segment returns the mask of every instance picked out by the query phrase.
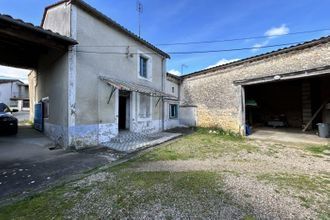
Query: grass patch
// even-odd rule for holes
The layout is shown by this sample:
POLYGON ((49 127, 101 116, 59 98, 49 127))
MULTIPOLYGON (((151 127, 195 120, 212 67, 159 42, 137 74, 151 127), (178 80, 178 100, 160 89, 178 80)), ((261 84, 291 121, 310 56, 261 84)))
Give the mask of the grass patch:
POLYGON ((245 151, 249 153, 258 151, 258 147, 252 145, 246 140, 240 136, 229 133, 225 133, 221 130, 203 129, 200 128, 194 133, 169 144, 164 145, 139 157, 136 161, 157 161, 174 160, 178 160, 218 158, 224 155, 229 154, 236 154, 241 151, 245 151))
POLYGON ((323 176, 314 176, 304 175, 282 174, 274 174, 276 175, 268 174, 258 175, 258 180, 263 180, 269 182, 275 183, 277 185, 281 187, 291 187, 302 191, 306 191, 325 192, 330 193, 330 181, 329 177, 323 176))
POLYGON ((138 173, 125 171, 118 169, 114 174, 116 179, 102 182, 98 182, 91 186, 87 186, 75 185, 75 181, 52 189, 11 205, 0 208, 0 219, 60 219, 70 216, 74 218, 101 218, 107 216, 115 219, 124 217, 128 218, 133 217, 137 207, 143 206, 152 207, 153 204, 160 204, 171 208, 175 203, 177 209, 183 212, 200 214, 191 207, 198 201, 208 207, 209 198, 220 200, 223 193, 221 189, 222 181, 221 175, 217 173, 200 171, 175 173, 167 172, 146 172, 138 173), (72 210, 75 210, 77 204, 79 204, 79 211, 73 215, 72 210), (103 210, 110 210, 105 213, 103 210))
POLYGON ((330 145, 313 145, 315 146, 311 146, 305 147, 305 150, 314 154, 319 155, 330 155, 330 145))
POLYGON ((67 192, 71 192, 69 191, 72 190, 64 186, 60 186, 46 192, 40 193, 8 206, 0 208, 0 219, 56 219, 64 216, 64 211, 71 208, 75 199, 74 197, 69 200, 63 199, 63 195, 67 192))
POLYGON ((319 198, 320 195, 326 198, 330 198, 330 176, 328 175, 308 176, 310 175, 298 175, 288 174, 265 174, 257 176, 257 179, 271 183, 275 183, 279 187, 281 191, 284 190, 294 189, 294 193, 299 200, 301 201, 301 205, 307 208, 309 208, 313 206, 317 207, 316 210, 321 216, 328 216, 330 219, 330 209, 328 205, 328 201, 324 201, 324 199, 319 198))
POLYGON ((255 220, 256 218, 250 215, 246 215, 248 216, 244 216, 243 220, 255 220))
POLYGON ((219 128, 203 128, 199 127, 201 128, 196 128, 196 132, 200 134, 206 134, 216 136, 220 136, 222 139, 234 141, 241 141, 245 138, 244 137, 237 133, 227 130, 226 130, 219 128))

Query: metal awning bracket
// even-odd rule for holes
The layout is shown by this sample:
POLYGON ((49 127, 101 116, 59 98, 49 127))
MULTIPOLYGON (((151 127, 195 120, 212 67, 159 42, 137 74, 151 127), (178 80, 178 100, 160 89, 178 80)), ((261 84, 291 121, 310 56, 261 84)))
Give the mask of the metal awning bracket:
POLYGON ((116 87, 112 87, 112 88, 109 98, 107 102, 107 104, 109 104, 112 97, 116 89, 116 87))
POLYGON ((157 106, 160 101, 162 97, 159 97, 156 103, 155 107, 157 107, 157 106))

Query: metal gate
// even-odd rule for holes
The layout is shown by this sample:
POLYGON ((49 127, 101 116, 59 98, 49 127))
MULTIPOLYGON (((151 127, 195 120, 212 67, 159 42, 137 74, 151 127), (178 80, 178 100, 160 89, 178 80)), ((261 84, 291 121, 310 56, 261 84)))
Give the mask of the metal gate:
POLYGON ((43 103, 41 102, 37 104, 35 104, 35 106, 34 111, 35 109, 34 118, 34 128, 37 130, 42 132, 43 130, 43 103))

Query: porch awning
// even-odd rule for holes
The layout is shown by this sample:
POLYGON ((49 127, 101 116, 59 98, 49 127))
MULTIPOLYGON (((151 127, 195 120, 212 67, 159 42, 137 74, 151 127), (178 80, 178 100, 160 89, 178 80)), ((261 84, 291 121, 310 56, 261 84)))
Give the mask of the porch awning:
POLYGON ((109 85, 110 85, 119 90, 123 90, 128 91, 141 93, 147 95, 154 97, 160 97, 171 98, 175 98, 175 96, 168 94, 154 88, 148 86, 135 83, 131 82, 125 81, 120 80, 102 76, 99 78, 104 81, 109 85))

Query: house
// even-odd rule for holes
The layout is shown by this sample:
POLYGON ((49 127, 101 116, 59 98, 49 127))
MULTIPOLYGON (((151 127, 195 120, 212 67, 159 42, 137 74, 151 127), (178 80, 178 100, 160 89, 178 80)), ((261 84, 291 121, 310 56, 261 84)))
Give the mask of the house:
MULTIPOLYGON (((54 54, 39 60, 37 68, 29 76, 31 104, 43 103, 43 129, 46 135, 50 137, 59 144, 67 148, 73 147, 78 148, 97 145, 108 142, 123 130, 141 133, 153 133, 177 125, 178 108, 172 109, 171 120, 163 120, 169 115, 164 110, 168 111, 166 103, 177 103, 178 89, 174 84, 174 93, 167 89, 166 59, 169 59, 169 55, 147 42, 86 3, 80 0, 64 0, 46 8, 44 14, 41 25, 43 29, 48 29, 75 40, 78 44, 70 45, 68 51, 54 54)), ((31 105, 31 119, 35 113, 34 105, 31 105)))
POLYGON ((136 35, 81 0, 65 0, 49 6, 45 10, 40 28, 11 17, 0 15, 0 22, 5 28, 0 30, 0 37, 14 41, 3 45, 9 53, 0 52, 0 63, 34 70, 29 74, 30 96, 30 116, 37 127, 58 144, 66 148, 80 148, 108 143, 115 139, 122 131, 148 134, 172 128, 182 124, 190 126, 218 127, 245 134, 246 125, 259 126, 286 126, 294 128, 314 128, 318 122, 329 122, 329 116, 329 66, 330 60, 329 37, 314 40, 286 48, 178 77, 166 72, 166 61, 170 56, 145 40, 136 35))
POLYGON ((186 106, 184 115, 189 115, 187 122, 204 127, 219 127, 235 132, 245 134, 246 124, 255 127, 271 126, 276 127, 288 127, 293 129, 304 130, 316 128, 318 122, 329 123, 330 121, 330 37, 328 36, 286 48, 229 63, 189 74, 182 77, 181 92, 181 105, 186 106))
POLYGON ((181 78, 178 76, 174 75, 170 73, 167 73, 166 76, 165 92, 172 95, 172 97, 165 97, 164 100, 164 110, 165 120, 164 124, 165 124, 164 128, 167 129, 175 128, 180 126, 179 116, 180 116, 179 108, 180 100, 180 92, 181 78))
POLYGON ((5 77, 0 77, 0 103, 4 103, 9 106, 13 109, 16 109, 20 111, 29 109, 29 92, 28 94, 29 89, 28 85, 17 79, 5 77))

